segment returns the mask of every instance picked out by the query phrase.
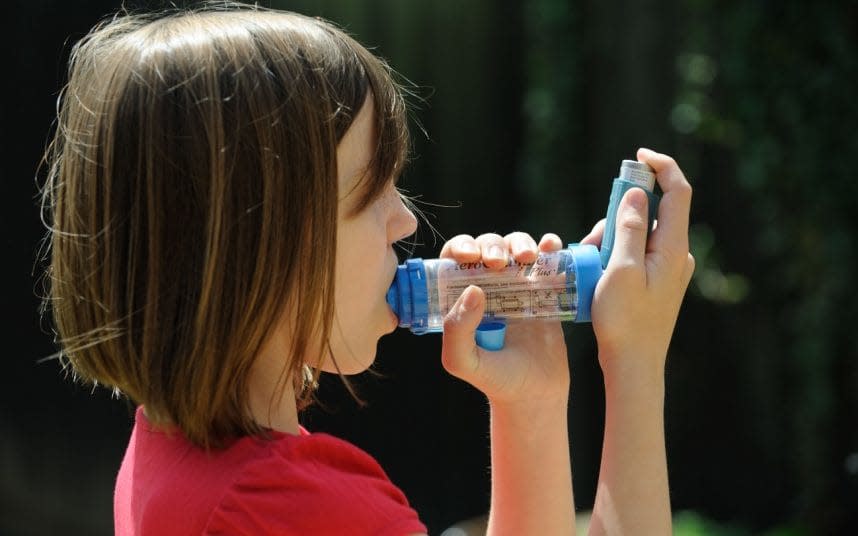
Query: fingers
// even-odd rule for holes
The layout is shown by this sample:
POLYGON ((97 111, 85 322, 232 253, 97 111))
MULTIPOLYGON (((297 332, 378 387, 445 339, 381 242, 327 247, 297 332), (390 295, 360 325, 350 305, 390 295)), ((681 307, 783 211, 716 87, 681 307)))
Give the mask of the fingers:
POLYGON ((563 248, 563 243, 559 236, 553 233, 546 233, 541 239, 539 243, 538 248, 540 252, 551 252, 559 250, 563 248))
POLYGON ((596 223, 596 224, 592 229, 579 243, 584 244, 594 245, 597 247, 601 247, 601 244, 606 224, 606 219, 603 219, 596 223))
POLYGON ((453 258, 460 262, 474 262, 480 259, 480 250, 472 236, 464 234, 461 234, 454 237, 445 243, 440 253, 440 258, 453 258))
POLYGON ((481 260, 487 268, 501 268, 507 264, 507 243, 500 235, 488 233, 475 238, 464 234, 455 236, 444 245, 440 254, 441 258, 452 258, 459 262, 475 262, 481 260))
POLYGON ((612 266, 643 266, 645 257, 648 221, 648 214, 647 209, 648 199, 644 191, 639 188, 632 188, 626 192, 621 201, 617 213, 616 231, 613 252, 607 268, 609 271, 612 266))
POLYGON ((475 342, 475 332, 483 317, 485 306, 485 295, 479 287, 469 285, 450 310, 444 321, 442 351, 442 363, 446 370, 452 374, 463 379, 472 376, 477 367, 479 356, 479 351, 475 342))
POLYGON ((549 233, 543 236, 539 244, 528 234, 523 232, 514 232, 502 237, 498 234, 490 233, 483 234, 475 238, 470 235, 463 234, 455 236, 444 245, 440 254, 441 258, 452 258, 460 262, 475 262, 481 259, 486 267, 494 269, 502 268, 507 265, 510 257, 519 263, 527 264, 535 261, 540 251, 555 251, 562 248, 563 244, 557 234, 549 233))
POLYGON ((637 154, 639 160, 648 164, 656 171, 656 176, 663 193, 658 212, 658 228, 652 234, 652 250, 666 252, 688 253, 688 233, 689 217, 692 189, 679 167, 671 157, 648 149, 640 148, 637 154))
POLYGON ((514 232, 504 236, 504 241, 510 253, 515 260, 520 263, 531 263, 535 261, 538 255, 538 247, 536 242, 529 234, 521 232, 514 232))
POLYGON ((499 235, 492 233, 487 233, 477 237, 476 241, 479 247, 482 257, 483 264, 488 268, 498 269, 506 266, 508 262, 508 245, 504 238, 499 235))

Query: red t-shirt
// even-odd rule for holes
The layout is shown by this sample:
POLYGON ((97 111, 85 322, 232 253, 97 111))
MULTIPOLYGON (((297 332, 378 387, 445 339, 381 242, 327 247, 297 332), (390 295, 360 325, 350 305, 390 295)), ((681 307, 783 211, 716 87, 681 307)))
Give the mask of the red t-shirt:
POLYGON ((415 511, 410 508, 404 495, 388 478, 376 461, 367 453, 348 443, 329 435, 301 430, 300 437, 276 432, 270 441, 246 436, 225 449, 207 452, 191 444, 177 431, 166 432, 152 427, 138 407, 135 425, 117 479, 114 501, 115 532, 118 536, 219 534, 240 535, 400 535, 426 532, 415 511))

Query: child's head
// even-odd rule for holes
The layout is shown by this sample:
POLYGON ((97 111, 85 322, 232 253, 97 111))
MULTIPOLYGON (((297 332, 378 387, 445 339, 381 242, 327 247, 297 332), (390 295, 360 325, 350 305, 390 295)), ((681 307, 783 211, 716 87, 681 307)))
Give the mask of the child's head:
POLYGON ((177 424, 196 444, 218 444, 228 437, 259 431, 247 412, 247 383, 252 364, 274 329, 289 317, 290 346, 282 381, 300 381, 303 365, 319 365, 320 355, 309 355, 308 348, 325 347, 332 331, 339 199, 349 196, 349 209, 359 213, 387 194, 406 157, 408 141, 403 98, 386 65, 345 34, 326 22, 293 14, 233 7, 157 16, 120 16, 97 27, 73 49, 68 85, 62 94, 56 137, 48 153, 49 175, 44 198, 51 211, 50 303, 64 354, 81 377, 118 389, 145 407, 151 421, 177 424), (372 138, 369 167, 346 193, 337 186, 337 148, 366 101, 374 113, 366 117, 372 138))

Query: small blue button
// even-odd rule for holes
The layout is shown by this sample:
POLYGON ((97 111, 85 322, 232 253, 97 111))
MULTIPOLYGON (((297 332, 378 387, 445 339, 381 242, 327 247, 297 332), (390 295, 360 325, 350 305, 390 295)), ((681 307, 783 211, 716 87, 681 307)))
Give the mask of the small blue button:
POLYGON ((486 350, 493 351, 501 350, 504 346, 505 333, 506 329, 506 324, 502 321, 494 320, 484 322, 479 325, 475 333, 476 344, 480 347, 486 350))

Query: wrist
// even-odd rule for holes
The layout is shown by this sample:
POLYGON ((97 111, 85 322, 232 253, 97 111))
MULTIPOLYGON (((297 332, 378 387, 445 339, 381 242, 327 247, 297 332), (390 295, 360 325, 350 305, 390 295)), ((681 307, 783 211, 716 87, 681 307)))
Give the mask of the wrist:
POLYGON ((568 413, 568 397, 549 399, 533 399, 514 401, 506 401, 489 399, 490 412, 493 420, 501 419, 505 421, 519 422, 525 425, 533 425, 548 421, 554 422, 559 419, 566 421, 568 413))
POLYGON ((664 358, 656 355, 650 356, 640 352, 622 355, 600 352, 599 359, 603 374, 606 392, 607 395, 620 392, 632 394, 640 394, 649 396, 658 395, 663 398, 664 392, 664 358))

